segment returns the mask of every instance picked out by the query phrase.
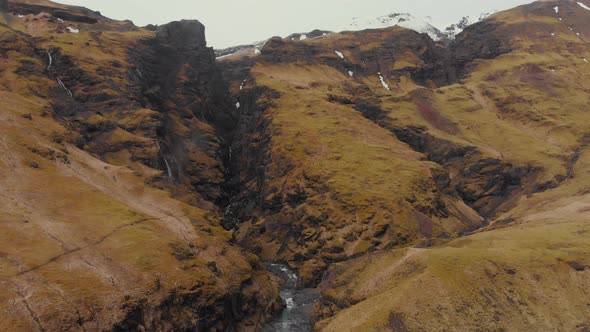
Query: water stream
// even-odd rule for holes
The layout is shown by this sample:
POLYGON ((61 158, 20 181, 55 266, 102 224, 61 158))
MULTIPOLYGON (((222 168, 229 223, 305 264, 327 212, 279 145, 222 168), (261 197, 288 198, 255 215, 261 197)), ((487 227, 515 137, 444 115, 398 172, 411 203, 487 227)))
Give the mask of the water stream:
POLYGON ((53 63, 53 60, 50 52, 48 48, 46 51, 46 52, 48 56, 48 65, 47 70, 51 70, 50 69, 53 63))
POLYGON ((167 169, 167 173, 169 178, 172 178, 173 177, 171 169, 169 164, 166 158, 163 158, 167 169))
POLYGON ((280 315, 261 330, 264 332, 308 332, 313 330, 313 325, 311 317, 313 307, 319 297, 319 293, 313 289, 298 289, 296 286, 298 277, 296 273, 283 264, 275 263, 267 263, 266 266, 269 271, 285 281, 281 289, 280 295, 287 305, 280 315))
POLYGON ((71 98, 73 98, 73 94, 72 93, 63 82, 60 78, 57 78, 57 81, 61 88, 66 91, 71 98))

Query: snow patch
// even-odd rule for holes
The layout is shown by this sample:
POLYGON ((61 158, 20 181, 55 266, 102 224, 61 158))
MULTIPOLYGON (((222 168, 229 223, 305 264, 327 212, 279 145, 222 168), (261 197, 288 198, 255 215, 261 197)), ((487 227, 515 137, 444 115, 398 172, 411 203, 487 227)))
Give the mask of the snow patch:
POLYGON ((19 14, 17 14, 17 17, 19 18, 23 18, 26 16, 19 14))
POLYGON ((583 8, 587 10, 590 10, 590 7, 586 6, 585 4, 581 2, 577 2, 578 5, 583 8))
POLYGON ((555 36, 555 33, 551 33, 551 36, 555 36))
POLYGON ((237 102, 235 105, 236 109, 239 109, 241 105, 240 102, 237 102))
POLYGON ((261 54, 261 53, 260 49, 256 48, 254 50, 254 54, 261 54))
POLYGON ((68 32, 72 33, 76 33, 76 34, 80 32, 80 30, 72 27, 67 27, 68 32))
POLYGON ((559 6, 556 6, 552 9, 554 9, 555 13, 559 13, 559 6))
POLYGON ((583 58, 583 61, 587 63, 590 62, 585 58, 583 58))
POLYGON ((445 34, 447 38, 451 39, 455 39, 456 36, 469 26, 479 22, 496 13, 498 11, 494 9, 494 11, 482 13, 477 17, 466 16, 462 18, 459 22, 450 25, 446 27, 443 33, 445 34))
POLYGON ((64 23, 66 22, 62 19, 60 18, 57 18, 58 22, 63 24, 64 23))
POLYGON ((384 78, 379 71, 378 75, 381 83, 383 87, 389 91, 391 91, 389 86, 384 79, 384 78))
POLYGON ((354 77, 354 72, 352 71, 348 71, 348 73, 350 77, 354 77))
POLYGON ((299 39, 300 41, 303 40, 307 39, 307 35, 304 34, 300 36, 299 39))
POLYGON ((238 53, 239 52, 235 52, 235 53, 228 54, 221 56, 216 57, 216 59, 222 59, 228 57, 229 57, 238 53))
POLYGON ((342 52, 338 51, 334 51, 340 58, 344 60, 345 58, 342 52))

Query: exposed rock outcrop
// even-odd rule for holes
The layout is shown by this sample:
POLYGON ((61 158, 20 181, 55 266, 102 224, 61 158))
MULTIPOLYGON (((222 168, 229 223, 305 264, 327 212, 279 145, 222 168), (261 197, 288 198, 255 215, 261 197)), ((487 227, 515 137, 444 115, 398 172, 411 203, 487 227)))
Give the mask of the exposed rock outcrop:
POLYGON ((8 331, 107 330, 255 330, 281 308, 277 280, 267 272, 259 258, 232 244, 231 234, 221 228, 217 204, 223 204, 226 154, 224 133, 232 132, 233 104, 215 62, 213 51, 205 45, 204 27, 196 21, 173 22, 154 31, 135 27, 129 22, 112 21, 86 9, 42 1, 29 2, 11 1, 2 3, 0 34, 0 98, 5 106, 0 113, 1 173, 11 175, 0 179, 0 194, 2 238, 0 250, 0 308, 0 329, 8 331), (75 26, 77 33, 67 32, 65 21, 75 26))
POLYGON ((168 163, 173 177, 177 181, 189 192, 197 191, 207 200, 219 204, 223 199, 225 145, 224 141, 235 125, 233 117, 233 107, 227 86, 215 64, 214 51, 206 45, 203 25, 196 21, 182 21, 172 23, 159 27, 155 38, 144 41, 130 53, 130 61, 132 65, 129 75, 139 88, 138 96, 142 107, 158 111, 162 118, 154 137, 158 142, 160 149, 160 165, 168 163))

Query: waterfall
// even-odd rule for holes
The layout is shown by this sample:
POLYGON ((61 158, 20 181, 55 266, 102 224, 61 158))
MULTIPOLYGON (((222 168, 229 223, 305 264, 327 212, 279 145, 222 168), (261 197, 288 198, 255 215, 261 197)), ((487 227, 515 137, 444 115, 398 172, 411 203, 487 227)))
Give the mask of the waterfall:
POLYGON ((53 63, 52 57, 50 52, 48 48, 46 51, 46 52, 48 56, 48 59, 49 63, 47 69, 47 70, 51 70, 50 69, 53 63))
MULTIPOLYGON (((166 158, 162 155, 162 157, 165 163, 167 170, 168 177, 171 178, 173 177, 170 165, 166 158)), ((158 149, 160 154, 161 154, 161 148, 158 141, 156 140, 154 140, 155 143, 158 149)))
POLYGON ((72 92, 68 89, 60 78, 57 78, 57 81, 62 89, 64 89, 69 95, 69 96, 73 98, 73 96, 72 92))
POLYGON ((170 178, 174 177, 172 176, 172 172, 168 162, 166 158, 163 158, 166 165, 169 178, 170 178))

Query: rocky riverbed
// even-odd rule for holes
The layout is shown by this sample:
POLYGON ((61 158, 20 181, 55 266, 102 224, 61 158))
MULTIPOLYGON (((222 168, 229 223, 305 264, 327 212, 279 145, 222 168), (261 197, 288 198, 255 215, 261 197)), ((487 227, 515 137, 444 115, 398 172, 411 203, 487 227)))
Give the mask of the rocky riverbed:
POLYGON ((311 317, 313 306, 319 297, 319 293, 313 289, 297 289, 297 282, 298 277, 296 273, 284 264, 274 263, 267 263, 266 265, 269 271, 284 280, 280 294, 285 303, 285 307, 280 316, 263 328, 264 332, 284 331, 295 332, 305 332, 312 331, 313 325, 311 317))

